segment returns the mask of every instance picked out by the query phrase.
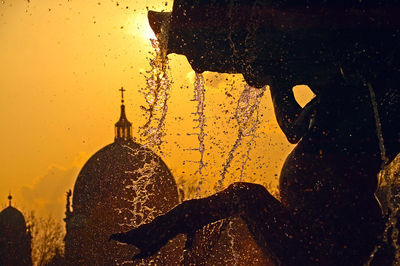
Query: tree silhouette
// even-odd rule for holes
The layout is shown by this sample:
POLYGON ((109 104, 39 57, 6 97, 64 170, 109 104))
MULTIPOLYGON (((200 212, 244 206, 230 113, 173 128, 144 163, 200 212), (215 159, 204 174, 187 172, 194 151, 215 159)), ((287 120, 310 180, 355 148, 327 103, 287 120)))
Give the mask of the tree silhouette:
POLYGON ((63 239, 65 233, 61 222, 59 221, 51 215, 44 217, 40 217, 35 215, 34 211, 32 211, 26 216, 27 224, 30 227, 32 235, 32 257, 33 265, 38 266, 43 266, 48 264, 57 253, 63 255, 64 251, 64 243, 63 239))

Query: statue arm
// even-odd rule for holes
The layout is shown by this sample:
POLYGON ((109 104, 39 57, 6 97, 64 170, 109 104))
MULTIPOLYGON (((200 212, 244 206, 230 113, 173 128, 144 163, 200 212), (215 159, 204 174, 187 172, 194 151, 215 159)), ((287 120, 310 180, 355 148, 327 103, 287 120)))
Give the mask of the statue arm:
MULTIPOLYGON (((155 218, 152 222, 145 224, 126 232, 114 234, 110 236, 110 240, 114 240, 136 246, 141 249, 140 253, 134 256, 133 260, 147 257, 154 254, 171 239, 180 233, 186 234, 190 234, 208 224, 227 218, 234 216, 240 216, 246 223, 250 232, 262 250, 268 253, 270 251, 280 260, 287 260, 286 250, 289 249, 293 250, 298 244, 298 239, 294 239, 296 225, 293 219, 291 212, 285 209, 279 201, 275 198, 261 185, 249 183, 239 182, 231 185, 226 189, 215 194, 205 198, 188 200, 178 205, 166 213, 155 218)), ((286 264, 295 265, 292 262, 286 264)))
POLYGON ((282 130, 290 143, 294 144, 298 143, 305 134, 309 128, 310 122, 315 110, 315 106, 318 102, 317 97, 310 101, 303 109, 296 101, 291 86, 287 85, 285 89, 281 89, 285 87, 280 84, 275 84, 270 88, 276 118, 279 125, 282 130))

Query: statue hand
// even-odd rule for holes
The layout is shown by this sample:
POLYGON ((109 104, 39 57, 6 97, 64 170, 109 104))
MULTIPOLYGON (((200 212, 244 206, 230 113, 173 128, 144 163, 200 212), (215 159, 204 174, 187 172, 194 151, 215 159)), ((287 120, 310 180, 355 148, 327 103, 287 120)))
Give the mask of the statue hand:
POLYGON ((159 228, 153 223, 148 223, 150 224, 145 224, 138 227, 129 231, 120 233, 113 234, 109 237, 109 241, 113 240, 135 246, 140 249, 140 253, 133 256, 132 260, 141 259, 146 258, 155 254, 166 244, 168 243, 169 239, 167 232, 163 232, 163 228, 159 228))

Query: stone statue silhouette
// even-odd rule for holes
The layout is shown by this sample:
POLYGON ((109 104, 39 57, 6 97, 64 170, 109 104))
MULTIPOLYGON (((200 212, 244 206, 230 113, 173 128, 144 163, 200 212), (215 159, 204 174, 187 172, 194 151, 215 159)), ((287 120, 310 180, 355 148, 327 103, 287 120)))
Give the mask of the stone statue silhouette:
MULTIPOLYGON (((297 145, 287 158, 281 172, 280 181, 281 201, 276 200, 263 186, 249 183, 234 183, 226 189, 207 198, 185 201, 164 215, 157 217, 151 223, 125 233, 112 235, 112 239, 137 246, 142 250, 135 258, 150 256, 179 233, 187 234, 201 228, 205 225, 232 216, 241 216, 247 224, 254 238, 267 254, 272 254, 284 265, 336 265, 340 263, 347 265, 362 265, 368 258, 378 241, 378 237, 383 231, 383 222, 379 206, 374 196, 377 184, 377 174, 381 166, 381 161, 373 114, 368 88, 362 86, 356 94, 349 92, 343 79, 339 76, 333 85, 342 94, 328 95, 320 94, 302 109, 297 106, 291 92, 283 93, 271 87, 276 114, 278 121, 289 140, 297 145)), ((396 153, 387 154, 392 160, 396 153)))
MULTIPOLYGON (((370 25, 358 24, 350 32, 334 23, 330 32, 314 42, 309 41, 297 50, 281 40, 283 50, 289 49, 292 57, 286 59, 287 53, 277 51, 275 56, 284 58, 270 64, 251 57, 252 53, 263 52, 257 45, 264 46, 266 37, 261 35, 239 60, 234 52, 230 52, 219 39, 223 33, 204 27, 194 34, 198 38, 179 46, 174 39, 185 39, 187 33, 179 30, 178 23, 184 29, 187 21, 197 26, 213 22, 223 14, 235 12, 230 5, 219 7, 219 13, 206 17, 197 15, 197 1, 175 1, 170 21, 170 34, 168 44, 172 52, 184 54, 195 69, 200 72, 207 70, 242 73, 248 82, 255 86, 269 84, 277 120, 288 141, 297 144, 284 163, 280 177, 280 200, 276 199, 261 185, 249 183, 234 183, 224 190, 209 197, 185 201, 168 212, 156 218, 150 223, 124 233, 112 234, 111 239, 137 246, 142 251, 132 259, 150 256, 178 234, 190 234, 206 225, 231 216, 240 216, 246 223, 254 239, 266 254, 275 258, 276 264, 289 265, 362 265, 367 261, 384 229, 384 221, 379 204, 374 196, 377 186, 377 175, 383 164, 387 164, 394 159, 400 150, 400 94, 398 88, 400 81, 400 70, 397 49, 399 42, 395 26, 382 32, 375 29, 373 36, 362 39, 360 34, 367 34, 370 25), (298 84, 308 84, 317 96, 303 108, 294 99, 292 87, 298 84), (230 59, 205 61, 197 45, 202 42, 213 45, 215 50, 206 55, 220 59, 231 53, 230 59), (310 50, 303 70, 294 58, 306 50, 310 50), (325 49, 322 55, 315 51, 317 42, 322 43, 320 50, 325 49), (332 44, 332 36, 339 37, 338 43, 332 44), (265 40, 260 45, 258 39, 265 40)), ((240 26, 242 20, 238 17, 239 24, 232 24, 230 35, 235 37, 232 41, 236 50, 241 50, 241 32, 248 31, 248 27, 240 26)), ((199 4, 203 14, 222 2, 205 1, 199 4)), ((148 14, 156 31, 161 23, 155 14, 148 14)), ((286 41, 296 35, 290 32, 279 32, 286 41)), ((275 8, 282 8, 277 4, 291 1, 269 1, 276 4, 275 8)), ((242 1, 244 6, 253 6, 253 1, 242 1)), ((309 39, 312 31, 303 32, 309 39)), ((251 34, 247 32, 248 39, 251 44, 251 34)), ((352 7, 358 4, 350 0, 352 7)), ((252 21, 266 22, 261 19, 252 21)), ((357 21, 364 21, 362 16, 357 21)))

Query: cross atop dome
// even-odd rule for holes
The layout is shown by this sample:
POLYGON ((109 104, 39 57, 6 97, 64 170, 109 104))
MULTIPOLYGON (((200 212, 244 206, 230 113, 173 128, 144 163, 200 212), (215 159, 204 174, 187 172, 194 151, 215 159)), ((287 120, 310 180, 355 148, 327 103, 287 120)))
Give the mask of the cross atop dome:
POLYGON ((9 193, 8 198, 9 202, 9 206, 11 206, 11 203, 12 197, 11 193, 9 193))
POLYGON ((127 117, 126 117, 124 101, 124 92, 126 91, 122 86, 120 90, 121 92, 121 112, 119 121, 115 124, 115 141, 127 141, 132 140, 132 123, 128 121, 127 117))
POLYGON ((121 91, 121 103, 124 104, 124 91, 126 91, 122 86, 121 89, 118 91, 121 91))

